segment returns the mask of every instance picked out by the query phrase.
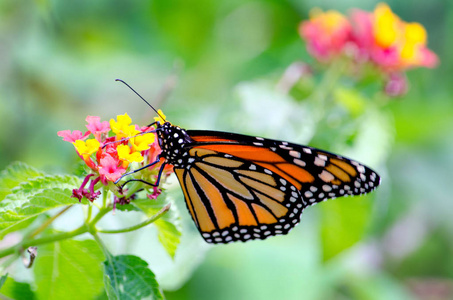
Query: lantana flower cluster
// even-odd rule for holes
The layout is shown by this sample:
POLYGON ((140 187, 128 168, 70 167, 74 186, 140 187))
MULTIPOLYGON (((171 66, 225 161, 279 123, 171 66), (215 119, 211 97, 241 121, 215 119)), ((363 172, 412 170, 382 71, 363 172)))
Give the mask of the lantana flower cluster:
MULTIPOLYGON (((120 179, 123 175, 132 170, 140 168, 156 160, 161 151, 155 134, 152 127, 133 125, 130 117, 126 113, 123 115, 118 115, 116 120, 112 119, 109 122, 103 121, 97 116, 88 116, 86 119, 87 125, 85 134, 78 130, 71 131, 67 130, 59 131, 58 135, 62 137, 64 141, 67 141, 73 144, 78 155, 83 160, 90 171, 83 182, 80 188, 73 190, 73 196, 80 200, 84 197, 91 201, 95 200, 100 194, 100 191, 95 191, 95 186, 99 184, 115 189, 117 188, 113 183, 120 179), (91 182, 87 189, 86 186, 91 179, 91 182)), ((139 179, 151 183, 155 183, 161 163, 159 163, 133 175, 135 179, 139 179)), ((153 188, 148 197, 153 198, 157 197, 161 191, 157 188, 153 188)), ((163 176, 171 174, 171 168, 166 168, 163 176)), ((125 192, 120 189, 120 193, 125 192)), ((118 194, 118 190, 114 191, 118 194)))
POLYGON ((341 56, 351 57, 356 66, 370 63, 376 66, 387 78, 393 85, 385 87, 391 89, 387 92, 392 93, 392 89, 405 89, 401 85, 405 79, 403 72, 409 68, 420 67, 434 68, 438 63, 437 55, 427 48, 427 32, 421 24, 415 22, 409 23, 402 20, 384 3, 379 3, 373 12, 369 12, 357 9, 352 10, 348 16, 332 10, 324 12, 319 9, 311 10, 310 19, 301 23, 299 29, 300 36, 306 41, 309 53, 321 62, 330 62, 341 56))

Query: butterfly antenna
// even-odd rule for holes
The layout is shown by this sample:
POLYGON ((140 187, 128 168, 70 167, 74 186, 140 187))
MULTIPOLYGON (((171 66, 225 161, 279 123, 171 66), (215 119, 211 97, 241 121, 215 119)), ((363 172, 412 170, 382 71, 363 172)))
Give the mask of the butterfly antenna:
POLYGON ((138 96, 149 106, 155 111, 160 118, 166 122, 166 120, 151 104, 146 100, 136 91, 128 84, 124 81, 120 79, 115 79, 115 81, 118 81, 122 83, 128 87, 130 89, 138 96))

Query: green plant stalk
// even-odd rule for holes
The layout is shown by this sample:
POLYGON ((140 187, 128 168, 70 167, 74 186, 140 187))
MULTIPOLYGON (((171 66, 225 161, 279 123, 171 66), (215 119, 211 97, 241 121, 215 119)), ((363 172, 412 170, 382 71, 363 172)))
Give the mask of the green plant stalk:
POLYGON ((47 220, 39 227, 33 232, 28 236, 25 238, 30 239, 34 237, 46 229, 53 221, 64 213, 70 208, 73 206, 71 205, 69 205, 65 207, 59 212, 47 220))
POLYGON ((37 246, 43 244, 54 242, 61 240, 68 239, 80 235, 89 231, 89 227, 85 224, 72 231, 48 236, 36 239, 29 240, 25 240, 11 247, 4 249, 0 250, 0 258, 13 254, 16 252, 21 252, 22 250, 32 246, 37 246))
POLYGON ((167 204, 167 205, 163 207, 160 211, 145 221, 136 225, 129 227, 121 229, 113 230, 100 229, 96 229, 96 232, 108 234, 122 233, 136 230, 146 226, 154 222, 164 215, 170 208, 172 204, 167 204))
POLYGON ((81 226, 73 231, 65 232, 40 238, 36 239, 23 240, 23 241, 15 245, 5 249, 0 250, 0 258, 13 254, 16 252, 19 253, 23 250, 31 246, 37 246, 43 244, 50 243, 62 240, 67 239, 89 232, 93 235, 96 231, 95 224, 107 213, 113 209, 110 207, 106 207, 108 208, 101 209, 97 215, 93 219, 90 223, 86 224, 86 223, 81 226))
POLYGON ((322 119, 326 111, 326 107, 329 103, 327 100, 334 89, 337 83, 344 71, 348 61, 345 59, 340 59, 333 63, 326 71, 320 83, 311 97, 310 96, 311 100, 314 104, 318 111, 317 110, 316 122, 322 119))
POLYGON ((132 196, 134 194, 139 190, 142 188, 142 184, 138 182, 133 182, 128 186, 128 190, 124 197, 128 198, 132 196))

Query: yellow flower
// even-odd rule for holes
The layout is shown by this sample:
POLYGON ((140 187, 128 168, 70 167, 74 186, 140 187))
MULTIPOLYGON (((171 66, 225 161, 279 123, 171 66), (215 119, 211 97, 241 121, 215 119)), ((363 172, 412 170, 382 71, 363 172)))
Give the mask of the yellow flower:
POLYGON ((87 159, 88 157, 99 149, 100 145, 99 141, 95 139, 89 139, 85 141, 81 140, 76 140, 73 144, 75 147, 78 153, 83 156, 84 159, 87 159))
POLYGON ((118 140, 124 138, 131 137, 141 132, 137 130, 136 129, 134 125, 130 125, 132 122, 131 118, 129 117, 127 113, 123 114, 125 115, 118 115, 117 117, 117 121, 116 121, 112 119, 110 121, 110 125, 111 129, 116 135, 116 139, 118 140))
POLYGON ((161 123, 159 124, 164 124, 166 121, 166 116, 162 111, 160 108, 158 111, 158 117, 154 117, 154 119, 155 121, 161 123))
POLYGON ((375 9, 374 14, 374 34, 376 42, 378 45, 384 48, 390 47, 399 38, 400 32, 401 22, 398 16, 394 14, 388 5, 384 3, 379 3, 375 9))
POLYGON ((404 32, 404 37, 406 41, 406 42, 414 44, 426 44, 427 38, 427 34, 425 28, 419 23, 413 22, 415 23, 408 23, 405 25, 404 32))
POLYGON ((117 149, 118 157, 119 159, 123 161, 123 167, 125 168, 132 162, 142 162, 144 159, 142 155, 138 152, 133 152, 131 148, 127 145, 118 145, 117 149))
POLYGON ((155 135, 152 133, 147 133, 145 134, 139 135, 131 139, 130 141, 132 145, 132 149, 135 151, 143 151, 149 149, 151 144, 153 144, 153 143, 155 139, 155 135))
POLYGON ((417 23, 409 23, 404 26, 404 41, 401 50, 401 58, 405 63, 410 64, 415 64, 419 63, 421 59, 420 54, 420 47, 425 45, 427 40, 427 34, 425 28, 421 24, 417 23))

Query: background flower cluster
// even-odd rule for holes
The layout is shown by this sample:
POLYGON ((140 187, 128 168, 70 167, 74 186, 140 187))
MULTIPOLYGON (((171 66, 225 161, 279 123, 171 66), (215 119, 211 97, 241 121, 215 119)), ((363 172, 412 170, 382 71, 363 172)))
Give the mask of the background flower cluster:
POLYGON ((309 53, 321 62, 327 63, 342 57, 349 57, 358 68, 371 64, 386 76, 387 84, 384 90, 391 96, 398 96, 407 93, 407 85, 403 72, 409 68, 420 67, 434 68, 438 63, 438 56, 427 47, 427 32, 421 23, 413 22, 409 23, 401 20, 386 3, 379 3, 372 13, 358 9, 352 9, 347 16, 337 11, 331 10, 324 12, 317 8, 313 9, 310 14, 310 19, 301 23, 299 29, 300 36, 306 41, 309 53))
POLYGON ((383 70, 388 72, 404 70, 413 67, 435 67, 438 62, 437 56, 427 48, 427 34, 425 28, 418 22, 409 23, 405 22, 395 15, 387 4, 380 2, 372 13, 357 9, 353 9, 348 17, 334 10, 324 12, 319 9, 312 9, 310 20, 302 22, 299 29, 301 36, 306 40, 309 51, 313 56, 322 61, 330 61, 340 54, 345 54, 351 56, 358 62, 371 62, 383 70))

